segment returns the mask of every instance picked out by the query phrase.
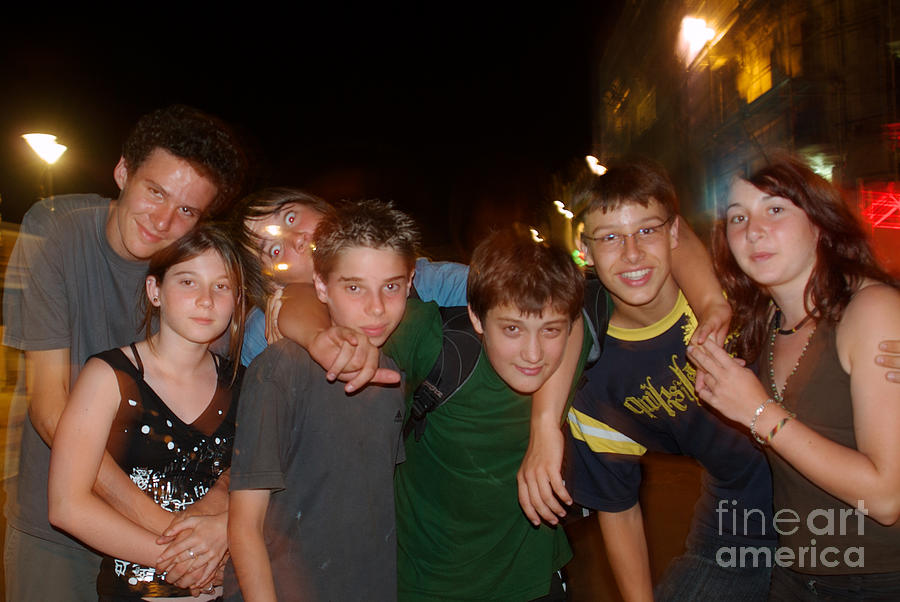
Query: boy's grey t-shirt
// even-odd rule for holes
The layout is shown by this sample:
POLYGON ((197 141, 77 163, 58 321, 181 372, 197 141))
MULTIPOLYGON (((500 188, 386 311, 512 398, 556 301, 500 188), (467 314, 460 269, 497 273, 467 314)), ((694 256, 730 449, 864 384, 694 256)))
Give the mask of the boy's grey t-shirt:
MULTIPOLYGON (((96 353, 125 345, 139 338, 139 305, 147 263, 126 261, 114 252, 106 239, 105 230, 110 200, 96 195, 65 195, 39 201, 26 212, 7 270, 3 302, 4 344, 22 350, 45 350, 69 348, 72 385, 87 358, 96 353)), ((80 544, 51 527, 48 521, 47 488, 50 451, 25 415, 17 476, 11 480, 7 490, 7 519, 12 526, 32 535, 74 547, 80 544)), ((18 402, 24 395, 24 382, 17 385, 18 402)))
MULTIPOLYGON (((402 430, 405 408, 401 386, 369 386, 350 396, 343 392, 344 382, 327 383, 324 372, 301 347, 286 339, 268 347, 251 363, 242 385, 231 471, 230 490, 272 489, 264 526, 264 535, 279 600, 395 600, 397 595, 396 538, 393 481, 394 465, 403 459, 402 430)), ((225 584, 226 600, 241 600, 232 566, 229 562, 225 584)), ((382 367, 396 367, 385 357, 382 367)))

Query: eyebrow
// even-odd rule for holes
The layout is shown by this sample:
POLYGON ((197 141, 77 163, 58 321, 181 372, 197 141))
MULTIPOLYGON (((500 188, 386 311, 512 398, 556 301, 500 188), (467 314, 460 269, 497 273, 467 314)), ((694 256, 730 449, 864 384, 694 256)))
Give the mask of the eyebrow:
MULTIPOLYGON (((789 201, 789 199, 775 195, 766 194, 759 198, 762 201, 769 201, 777 199, 780 199, 789 201)), ((730 209, 733 207, 744 206, 739 203, 730 203, 726 208, 726 210, 730 209)))
MULTIPOLYGON (((652 222, 658 220, 661 222, 665 222, 666 218, 658 216, 648 216, 636 222, 639 227, 645 227, 648 222, 652 222)), ((622 228, 624 226, 621 224, 614 225, 602 225, 598 226, 591 231, 591 234, 604 230, 617 230, 622 228)))
MULTIPOLYGON (((196 270, 177 270, 169 272, 166 276, 174 276, 179 277, 190 276, 196 278, 200 276, 200 272, 196 270)), ((223 279, 231 280, 231 276, 230 276, 227 271, 219 274, 211 279, 215 281, 223 279)))
POLYGON ((161 184, 155 180, 151 178, 145 178, 145 183, 152 187, 158 189, 162 193, 164 197, 169 197, 169 191, 161 184))
MULTIPOLYGON (((363 279, 363 277, 353 276, 339 276, 338 280, 342 282, 361 282, 363 279)), ((401 281, 406 279, 406 276, 402 274, 385 279, 382 283, 389 283, 394 282, 399 280, 401 281)))
MULTIPOLYGON (((514 324, 518 325, 526 323, 524 319, 518 318, 498 316, 496 321, 503 322, 509 324, 514 324)), ((564 318, 554 320, 550 321, 541 324, 541 327, 545 327, 553 325, 564 325, 569 321, 564 318)))
POLYGON ((569 320, 563 319, 557 319, 559 320, 554 320, 547 322, 542 325, 543 327, 552 326, 562 326, 567 324, 569 320))

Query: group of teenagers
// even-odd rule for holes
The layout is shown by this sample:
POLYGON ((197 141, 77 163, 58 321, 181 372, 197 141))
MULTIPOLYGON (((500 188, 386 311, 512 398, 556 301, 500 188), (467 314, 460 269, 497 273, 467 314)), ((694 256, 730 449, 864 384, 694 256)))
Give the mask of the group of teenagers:
POLYGON ((367 200, 333 205, 296 189, 270 188, 239 198, 246 160, 226 124, 191 107, 172 106, 143 116, 128 137, 114 173, 120 196, 68 195, 39 200, 26 215, 6 273, 3 343, 24 351, 27 402, 18 474, 9 481, 4 565, 8 600, 464 600, 566 600, 564 567, 572 555, 561 521, 575 503, 596 513, 618 588, 626 600, 898 599, 900 590, 900 302, 898 282, 878 266, 861 225, 836 189, 792 155, 777 156, 748 177, 735 179, 713 236, 713 258, 680 216, 672 182, 660 167, 643 159, 615 163, 604 176, 586 174, 573 200, 584 228, 577 244, 590 268, 587 277, 565 250, 510 227, 481 241, 467 266, 422 260, 415 221, 389 203, 367 200), (693 456, 706 471, 685 549, 653 588, 640 504, 641 456, 649 451, 693 456))

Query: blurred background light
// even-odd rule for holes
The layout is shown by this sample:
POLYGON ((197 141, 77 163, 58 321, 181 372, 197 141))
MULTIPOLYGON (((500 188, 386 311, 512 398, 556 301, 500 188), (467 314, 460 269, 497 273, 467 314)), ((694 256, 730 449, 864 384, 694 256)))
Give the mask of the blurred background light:
POLYGON ((596 157, 592 155, 587 155, 585 159, 591 171, 597 175, 604 175, 608 169, 602 165, 596 157))
POLYGON ((29 133, 22 136, 37 155, 49 165, 54 164, 62 155, 67 150, 67 146, 56 143, 56 136, 51 134, 29 133))
POLYGON ((570 220, 573 219, 574 215, 570 210, 566 209, 565 205, 561 201, 557 200, 553 202, 556 207, 558 212, 563 215, 566 219, 570 220))
POLYGON ((704 19, 693 17, 686 17, 682 19, 679 37, 684 58, 686 64, 690 65, 694 60, 705 45, 713 40, 715 36, 715 31, 710 27, 704 19))

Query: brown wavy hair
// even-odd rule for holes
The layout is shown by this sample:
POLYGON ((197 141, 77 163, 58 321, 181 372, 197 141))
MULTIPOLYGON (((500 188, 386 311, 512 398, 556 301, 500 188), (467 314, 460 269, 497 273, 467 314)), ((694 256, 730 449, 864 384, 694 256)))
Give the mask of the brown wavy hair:
POLYGON ((536 242, 525 228, 510 227, 492 233, 477 246, 472 255, 467 284, 467 297, 473 313, 483 322, 489 310, 502 305, 514 306, 526 316, 542 316, 543 310, 548 306, 565 315, 574 322, 583 308, 584 276, 566 251, 558 246, 543 242, 536 242))
MULTIPOLYGON (((798 156, 780 154, 745 180, 768 195, 785 198, 802 210, 818 231, 815 265, 805 290, 806 308, 816 319, 837 323, 855 293, 867 277, 897 287, 897 282, 878 265, 867 234, 856 215, 837 188, 816 173, 798 156)), ((713 232, 713 258, 715 267, 734 312, 734 325, 740 333, 735 343, 737 355, 751 362, 757 359, 764 345, 771 312, 771 296, 740 269, 728 247, 724 207, 713 232)))

